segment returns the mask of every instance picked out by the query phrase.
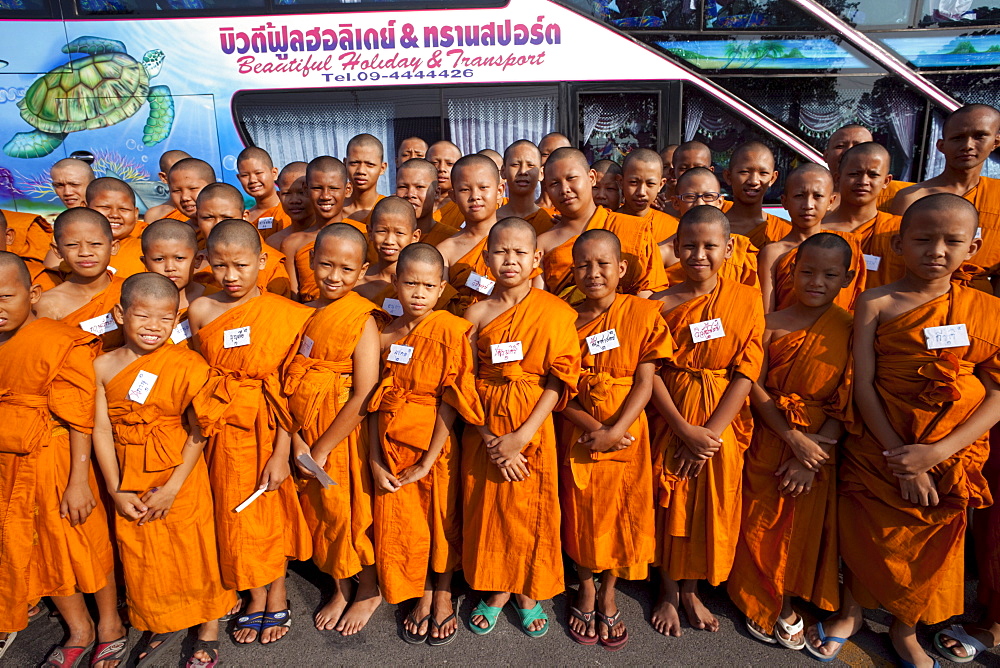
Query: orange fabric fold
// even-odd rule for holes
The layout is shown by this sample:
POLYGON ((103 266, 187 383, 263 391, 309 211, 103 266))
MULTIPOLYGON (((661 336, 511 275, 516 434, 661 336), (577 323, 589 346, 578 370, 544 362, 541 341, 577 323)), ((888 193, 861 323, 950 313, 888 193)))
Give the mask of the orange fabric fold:
POLYGON ((764 212, 764 221, 755 227, 746 235, 753 247, 759 250, 768 244, 779 240, 790 234, 793 228, 790 222, 771 214, 764 212))
POLYGON ((279 204, 264 211, 255 219, 250 222, 256 226, 262 238, 266 240, 267 238, 291 225, 291 220, 285 212, 281 204, 279 204))
MULTIPOLYGON (((121 289, 124 279, 110 273, 111 283, 106 289, 96 295, 86 304, 62 318, 61 322, 78 327, 82 322, 107 315, 120 300, 121 289)), ((100 336, 103 353, 117 348, 124 344, 122 328, 116 325, 116 328, 100 336)))
POLYGON ((442 206, 433 213, 433 217, 439 222, 452 228, 459 229, 464 225, 464 216, 459 209, 457 205, 454 201, 449 200, 442 206))

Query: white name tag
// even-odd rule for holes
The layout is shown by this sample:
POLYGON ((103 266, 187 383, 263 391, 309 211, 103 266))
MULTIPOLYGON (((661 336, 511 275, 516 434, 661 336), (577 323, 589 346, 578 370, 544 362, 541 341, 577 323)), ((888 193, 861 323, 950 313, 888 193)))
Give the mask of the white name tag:
POLYGON ((258 230, 267 230, 273 228, 274 221, 274 217, 263 217, 257 220, 257 226, 258 230))
POLYGON ((611 329, 585 338, 588 346, 590 353, 595 355, 599 353, 620 347, 620 343, 615 329, 611 329))
POLYGON ((250 333, 250 326, 229 330, 225 330, 224 335, 224 347, 226 349, 245 346, 251 344, 250 333))
POLYGON ((490 345, 491 350, 492 363, 496 364, 523 360, 522 342, 518 341, 495 344, 490 345))
POLYGON ((111 313, 107 314, 83 321, 79 325, 82 329, 88 332, 99 336, 119 328, 111 313))
POLYGON ((142 404, 144 404, 150 393, 158 377, 154 374, 144 371, 140 371, 130 388, 127 396, 129 400, 142 404))
POLYGON ((872 255, 864 254, 864 258, 867 271, 876 271, 879 269, 881 262, 881 256, 872 255))
POLYGON ((697 343, 724 337, 725 334, 722 322, 720 318, 716 318, 711 320, 690 324, 689 326, 692 336, 693 342, 697 343))
POLYGON ((179 323, 172 332, 170 339, 173 344, 179 344, 191 338, 191 330, 189 322, 186 320, 179 323))
POLYGON ((398 299, 386 298, 383 302, 382 307, 386 312, 395 317, 403 316, 403 310, 401 303, 398 299))
POLYGON ((298 353, 306 357, 310 356, 314 346, 314 342, 309 336, 304 336, 301 343, 299 348, 298 353))
POLYGON ((495 281, 489 279, 475 272, 472 272, 467 279, 465 286, 486 295, 490 295, 495 285, 495 281))
POLYGON ((979 239, 982 238, 982 228, 978 226, 974 236, 975 239, 979 239))
POLYGON ((109 266, 108 269, 112 274, 117 274, 118 269, 112 266, 109 266))
POLYGON ((412 346, 392 344, 387 359, 390 362, 401 364, 409 364, 414 351, 412 346))
POLYGON ((923 332, 925 336, 927 349, 931 350, 938 349, 966 346, 970 345, 966 324, 955 324, 942 326, 924 328, 923 332))

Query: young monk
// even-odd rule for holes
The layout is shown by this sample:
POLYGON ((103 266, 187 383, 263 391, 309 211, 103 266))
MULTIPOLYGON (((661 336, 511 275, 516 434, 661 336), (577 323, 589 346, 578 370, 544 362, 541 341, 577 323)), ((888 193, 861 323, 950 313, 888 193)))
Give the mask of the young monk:
POLYGON ((443 224, 434 218, 434 206, 437 190, 437 170, 429 161, 416 158, 408 161, 398 168, 396 174, 396 195, 410 202, 415 211, 417 226, 421 233, 421 241, 434 246, 458 233, 459 229, 443 224))
MULTIPOLYGON (((543 168, 552 153, 561 148, 571 148, 572 144, 567 136, 557 132, 552 132, 545 135, 540 141, 538 145, 541 160, 541 164, 543 168)), ((550 197, 543 187, 536 204, 541 208, 554 215, 556 210, 555 204, 550 197)))
POLYGON ((186 158, 178 161, 171 167, 168 176, 168 187, 170 195, 170 203, 147 210, 146 220, 153 221, 164 218, 172 218, 195 225, 194 218, 197 208, 197 198, 202 189, 208 185, 216 182, 215 170, 205 161, 194 158, 186 158))
POLYGON ((659 152, 663 166, 663 177, 667 179, 667 183, 657 196, 655 207, 659 210, 663 210, 670 205, 670 200, 674 194, 673 157, 679 145, 673 144, 669 144, 659 152))
POLYGON ((168 176, 170 168, 179 161, 186 158, 191 158, 192 156, 184 151, 180 150, 167 150, 160 157, 158 163, 159 168, 158 177, 165 185, 168 181, 168 176))
POLYGON ((772 151, 761 142, 748 142, 733 151, 728 168, 723 171, 723 178, 732 190, 732 206, 727 212, 733 234, 747 236, 755 248, 760 249, 769 243, 785 237, 791 230, 791 225, 786 221, 763 211, 763 202, 768 189, 776 183, 779 175, 772 151))
POLYGON ((833 174, 839 174, 841 156, 848 150, 857 144, 873 142, 874 138, 867 128, 858 124, 849 124, 839 128, 833 132, 828 140, 823 156, 829 170, 833 174))
MULTIPOLYGON (((203 239, 207 239, 213 229, 219 222, 231 219, 248 220, 248 213, 244 208, 244 201, 241 193, 234 186, 224 183, 213 183, 205 187, 198 195, 196 213, 193 219, 197 225, 198 232, 203 239)), ((258 279, 261 289, 288 298, 291 294, 290 279, 285 267, 285 256, 262 240, 262 251, 266 257, 265 267, 258 273, 258 279)), ((216 278, 206 256, 202 255, 197 266, 195 280, 209 286, 222 289, 216 278)))
POLYGON ((434 165, 437 171, 437 197, 435 203, 435 218, 444 224, 454 228, 460 228, 463 221, 462 215, 452 197, 452 180, 451 175, 453 167, 462 156, 461 150, 454 144, 448 141, 440 141, 431 145, 426 154, 426 159, 434 165))
POLYGON ((751 391, 752 406, 762 423, 758 425, 745 459, 741 527, 734 564, 727 583, 729 595, 746 617, 747 630, 761 641, 801 651, 805 644, 802 619, 791 606, 795 596, 831 612, 839 606, 838 587, 836 448, 849 407, 849 363, 852 316, 832 301, 851 281, 851 247, 842 237, 821 232, 806 239, 799 247, 793 275, 796 300, 789 308, 766 315, 763 344, 766 355, 761 375, 751 391))
POLYGON ((964 106, 946 116, 941 139, 937 140, 936 149, 944 155, 945 165, 942 173, 928 180, 904 189, 897 194, 892 205, 891 213, 902 215, 912 203, 928 195, 938 193, 952 193, 963 197, 974 204, 979 213, 981 246, 975 257, 975 264, 983 268, 991 278, 996 293, 1000 284, 996 276, 1000 273, 1000 181, 982 176, 983 165, 993 151, 1000 146, 1000 112, 988 105, 974 104, 964 106))
POLYGON ((281 211, 287 220, 285 226, 267 237, 267 243, 272 247, 280 250, 285 240, 292 234, 306 230, 313 222, 314 213, 305 184, 306 162, 295 161, 284 166, 279 174, 276 182, 281 211))
POLYGON ((733 246, 726 216, 717 208, 699 205, 682 216, 674 244, 687 280, 652 297, 662 303, 662 312, 676 343, 673 357, 665 362, 653 388, 653 404, 659 414, 652 429, 653 475, 657 505, 657 560, 661 574, 660 598, 652 613, 652 624, 662 635, 681 636, 679 610, 682 605, 693 628, 717 632, 720 624, 698 596, 698 581, 705 580, 716 586, 727 578, 734 559, 739 531, 743 454, 749 445, 750 430, 734 424, 762 367, 763 308, 756 289, 718 276, 719 270, 733 246))
POLYGON ((446 307, 454 315, 462 315, 470 304, 485 298, 491 293, 495 277, 489 274, 488 260, 484 252, 489 231, 497 221, 497 203, 502 194, 499 174, 490 158, 476 154, 465 157, 456 162, 450 176, 453 183, 455 201, 466 225, 454 236, 437 245, 444 259, 449 272, 447 281, 457 293, 446 307))
MULTIPOLYGON (((672 178, 667 180, 675 185, 678 178, 687 171, 694 168, 699 167, 714 171, 714 167, 712 163, 712 154, 710 148, 702 142, 696 141, 691 141, 680 144, 675 150, 672 157, 672 178)), ((672 205, 663 209, 665 213, 679 217, 678 211, 672 205)))
POLYGON ((504 161, 503 157, 499 152, 492 149, 483 149, 477 152, 478 154, 483 155, 491 159, 496 165, 498 170, 501 174, 501 180, 504 180, 503 172, 504 170, 504 161))
POLYGON ((421 233, 416 226, 416 218, 412 207, 408 201, 398 197, 392 196, 381 199, 372 211, 368 226, 370 243, 374 245, 378 258, 360 277, 355 288, 357 292, 370 301, 382 307, 386 312, 395 317, 402 315, 402 310, 396 295, 394 276, 397 270, 397 262, 400 252, 407 246, 420 240, 421 233))
POLYGON ((902 665, 929 668, 936 663, 921 648, 916 632, 917 623, 937 624, 964 612, 964 545, 968 510, 988 504, 991 496, 981 470, 988 454, 987 431, 996 423, 1000 404, 1000 326, 995 316, 997 300, 979 291, 952 283, 951 274, 978 251, 982 241, 974 236, 980 223, 974 205, 957 195, 937 192, 913 203, 904 214, 896 244, 907 265, 904 279, 865 292, 858 301, 854 327, 854 391, 861 420, 844 445, 838 482, 840 518, 840 551, 845 569, 840 612, 807 631, 808 651, 822 660, 831 660, 862 624, 862 608, 882 607, 893 616, 889 636, 902 665))
POLYGON ((192 302, 205 294, 207 289, 205 285, 194 280, 195 268, 198 256, 197 238, 194 231, 189 225, 170 219, 164 219, 153 223, 144 230, 142 236, 142 259, 147 271, 163 275, 171 281, 179 292, 178 315, 178 323, 171 333, 170 342, 178 345, 183 344, 193 348, 190 325, 187 315, 187 310, 192 302))
POLYGON ((5 519, 0 538, 0 591, 0 635, 6 645, 28 624, 29 604, 49 595, 68 628, 68 637, 48 655, 48 665, 74 665, 93 650, 91 665, 108 668, 121 664, 125 658, 126 631, 118 614, 112 552, 104 506, 97 502, 98 489, 90 458, 95 389, 92 362, 101 349, 98 338, 73 326, 36 316, 31 309, 39 300, 40 288, 33 285, 23 260, 4 250, 0 255, 0 382, 6 391, 0 401, 0 418, 7 427, 0 435, 0 513, 5 519), (95 593, 100 619, 96 630, 82 593, 95 593))
MULTIPOLYGON (((790 217, 793 228, 791 232, 783 238, 766 246, 760 253, 758 259, 761 288, 766 312, 771 312, 787 308, 794 302, 793 271, 797 247, 807 238, 822 231, 821 225, 833 199, 833 182, 829 171, 818 165, 808 163, 795 168, 787 177, 781 200, 790 217)), ((853 234, 830 231, 845 237, 852 247, 852 284, 840 292, 835 299, 835 304, 851 311, 864 286, 866 272, 859 241, 853 234)))
MULTIPOLYGON (((621 214, 642 218, 642 224, 650 226, 654 240, 658 243, 665 241, 676 233, 677 219, 652 207, 657 195, 666 184, 666 180, 662 176, 662 161, 655 151, 640 148, 634 150, 627 155, 622 166, 622 206, 618 210, 621 214)), ((628 221, 634 225, 636 221, 628 221)))
POLYGON ((125 345, 93 362, 97 385, 94 452, 116 511, 115 532, 124 571, 130 619, 135 628, 153 633, 143 656, 148 659, 174 634, 198 624, 198 639, 187 658, 207 663, 218 660, 218 619, 232 608, 237 596, 221 587, 208 472, 202 453, 205 442, 189 404, 209 379, 210 367, 194 350, 168 344, 178 319, 178 290, 168 278, 146 272, 126 279, 113 317, 124 332, 125 345))
POLYGON ((65 262, 69 270, 64 282, 45 292, 33 306, 36 315, 73 325, 100 337, 104 352, 119 347, 122 343, 122 334, 111 314, 112 307, 118 302, 123 279, 108 270, 110 261, 119 244, 114 240, 109 221, 101 214, 88 208, 78 207, 62 212, 54 221, 53 246, 59 259, 65 262))
POLYGON ((622 206, 622 168, 616 161, 604 159, 595 162, 591 166, 597 177, 597 182, 593 189, 593 197, 595 204, 607 208, 612 211, 616 211, 622 206))
POLYGON ((384 149, 380 140, 369 134, 361 134, 352 138, 348 143, 344 161, 352 186, 352 193, 345 203, 343 211, 346 222, 353 225, 366 234, 369 217, 376 203, 384 197, 377 192, 378 179, 386 172, 387 164, 384 159, 384 149))
POLYGON ((313 563, 336 580, 333 596, 313 617, 317 630, 336 630, 345 636, 357 634, 366 624, 382 600, 377 581, 372 540, 372 475, 369 463, 367 430, 363 424, 370 400, 379 380, 379 330, 389 319, 387 314, 352 290, 366 267, 367 243, 362 234, 349 224, 335 223, 323 228, 318 235, 312 262, 320 297, 309 304, 311 316, 306 324, 298 351, 288 368, 284 388, 293 422, 292 453, 297 469, 307 481, 301 493, 301 503, 313 539, 313 563), (310 458, 337 484, 326 487, 301 461, 310 458), (360 577, 352 605, 352 576, 360 577))
POLYGON ((87 206, 87 202, 85 192, 90 182, 94 180, 95 175, 90 164, 81 160, 73 158, 64 158, 54 163, 50 170, 51 185, 55 194, 67 209, 77 207, 87 206))
POLYGON ((344 220, 343 206, 346 200, 352 193, 352 187, 346 167, 341 161, 330 156, 321 156, 314 159, 307 165, 305 183, 314 214, 313 225, 300 232, 289 235, 281 245, 292 287, 292 294, 297 301, 306 302, 313 300, 319 295, 311 266, 314 241, 318 233, 323 227, 344 220))
POLYGON ((255 204, 247 213, 247 220, 256 225, 259 232, 265 240, 286 227, 290 222, 283 209, 276 187, 277 169, 267 151, 256 147, 246 147, 237 157, 237 177, 244 191, 255 199, 255 204))
POLYGON ((396 167, 399 168, 408 161, 412 159, 424 159, 428 150, 428 143, 419 137, 412 136, 401 141, 398 147, 396 155, 396 167))
POLYGON ((470 306, 464 317, 473 324, 472 345, 477 358, 476 385, 484 407, 486 425, 465 429, 462 451, 463 500, 463 571, 471 588, 484 593, 469 619, 469 629, 480 635, 491 632, 503 607, 512 597, 523 631, 533 638, 547 634, 550 624, 540 602, 564 591, 558 491, 558 455, 551 412, 562 409, 576 391, 580 370, 580 354, 575 332, 576 311, 556 297, 531 286, 531 276, 540 261, 532 225, 520 219, 509 218, 494 225, 489 233, 486 258, 496 283, 489 297, 470 306))
POLYGON ((425 243, 409 245, 400 252, 393 283, 404 314, 385 327, 380 338, 383 380, 370 405, 371 464, 375 482, 375 560, 383 594, 392 605, 411 599, 418 599, 404 621, 404 641, 415 644, 426 640, 432 647, 447 644, 455 638, 458 629, 451 585, 453 571, 460 565, 461 549, 459 450, 452 426, 457 414, 472 428, 484 422, 483 408, 475 387, 474 360, 469 340, 471 323, 446 312, 432 310, 448 283, 444 279, 444 262, 439 252, 425 243))
POLYGON ((118 248, 111 260, 110 268, 115 274, 123 279, 146 270, 141 261, 141 245, 140 234, 141 230, 137 230, 139 213, 133 189, 125 182, 113 177, 101 177, 91 182, 88 186, 86 192, 88 207, 104 215, 110 223, 114 239, 118 242, 118 248))
POLYGON ((205 452, 214 499, 223 586, 249 593, 249 599, 236 623, 234 638, 237 643, 274 643, 286 635, 292 622, 284 583, 288 559, 303 560, 312 554, 309 533, 289 474, 290 426, 286 399, 281 395, 281 374, 297 349, 299 334, 311 311, 283 297, 259 290, 258 275, 266 264, 258 232, 249 222, 229 219, 214 226, 207 240, 207 255, 216 281, 223 289, 195 300, 188 309, 188 321, 198 349, 213 368, 211 378, 192 403, 201 431, 209 440, 205 452), (245 504, 258 491, 265 494, 245 504))
POLYGON ((537 147, 528 140, 517 140, 505 150, 500 171, 502 181, 506 183, 509 199, 497 212, 497 218, 518 217, 528 221, 535 227, 536 233, 540 234, 551 228, 552 222, 550 214, 535 204, 534 193, 540 180, 541 158, 537 147))
POLYGON ((560 221, 538 239, 539 250, 543 252, 542 275, 535 283, 536 287, 543 286, 552 293, 578 302, 578 296, 573 291, 575 280, 572 273, 572 245, 578 235, 589 229, 608 229, 617 235, 622 242, 623 256, 627 262, 627 269, 618 289, 627 294, 647 295, 666 286, 666 277, 657 247, 653 239, 651 230, 645 225, 635 225, 633 219, 597 206, 593 200, 593 187, 596 182, 596 174, 589 166, 582 152, 571 148, 560 148, 552 153, 546 166, 543 190, 548 193, 560 216, 560 221))
MULTIPOLYGON (((178 162, 192 157, 186 152, 179 150, 170 150, 165 152, 160 157, 158 178, 167 186, 169 194, 169 170, 178 162)), ((147 222, 153 221, 168 217, 181 220, 185 219, 179 214, 170 200, 163 204, 152 207, 147 210, 142 218, 147 222), (175 215, 169 215, 175 211, 175 215)))
POLYGON ((645 580, 655 552, 654 508, 648 425, 644 409, 651 396, 653 378, 661 361, 672 354, 671 337, 660 315, 658 302, 616 293, 617 284, 626 269, 617 237, 607 230, 594 229, 580 235, 573 248, 575 282, 586 298, 577 308, 576 328, 583 361, 577 397, 568 403, 557 425, 560 449, 561 506, 563 513, 562 536, 567 554, 573 559, 580 581, 576 602, 570 609, 570 635, 576 642, 590 646, 598 642, 610 650, 622 649, 630 637, 614 597, 617 578, 645 580), (595 586, 593 575, 602 572, 600 592, 595 586))

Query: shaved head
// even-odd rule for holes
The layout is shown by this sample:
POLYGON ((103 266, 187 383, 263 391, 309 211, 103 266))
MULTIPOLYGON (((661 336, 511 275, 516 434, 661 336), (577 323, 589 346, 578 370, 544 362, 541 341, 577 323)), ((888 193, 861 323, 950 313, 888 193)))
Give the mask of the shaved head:
POLYGON ((877 157, 883 159, 888 168, 891 161, 891 157, 887 149, 882 145, 876 142, 865 142, 852 147, 843 153, 840 158, 839 169, 842 172, 845 165, 851 157, 866 158, 872 158, 877 157))
POLYGON ((774 157, 773 153, 769 147, 763 143, 758 141, 751 141, 743 144, 734 150, 730 160, 730 168, 748 156, 756 154, 764 155, 773 168, 774 164, 774 157))
POLYGON ((491 159, 497 166, 498 170, 502 170, 504 164, 504 160, 500 153, 492 149, 485 149, 478 151, 478 154, 485 156, 491 159))
POLYGON ((730 237, 730 224, 726 215, 719 208, 708 205, 700 205, 692 208, 687 212, 681 216, 678 226, 677 236, 680 237, 682 231, 687 229, 694 225, 701 224, 712 224, 719 225, 722 229, 726 237, 730 237))
POLYGON ((968 116, 984 116, 989 119, 990 123, 995 126, 1000 126, 1000 111, 990 105, 984 104, 969 104, 963 106, 947 115, 944 122, 944 129, 947 129, 952 121, 968 116))
POLYGON ((149 272, 145 272, 129 276, 122 285, 119 302, 124 312, 128 311, 137 300, 148 299, 160 301, 169 301, 175 310, 179 303, 179 292, 177 286, 168 278, 160 274, 149 272))
POLYGON ((650 149, 642 148, 638 148, 630 152, 625 158, 622 165, 622 171, 627 172, 632 165, 639 163, 658 167, 662 169, 662 159, 658 153, 650 149))
POLYGON ((58 171, 73 171, 85 176, 89 180, 93 180, 95 176, 91 165, 81 160, 73 158, 66 158, 58 160, 51 166, 50 173, 58 171))
POLYGON ((210 184, 201 190, 197 198, 198 205, 202 205, 207 202, 215 200, 222 201, 236 209, 243 210, 245 206, 243 195, 238 189, 231 185, 226 183, 219 182, 210 184))
POLYGON ((537 249, 537 235, 533 226, 522 218, 512 217, 505 218, 494 225, 489 231, 487 244, 488 248, 492 247, 499 235, 506 230, 514 230, 519 231, 529 236, 532 241, 532 247, 537 249))
POLYGON ((452 169, 452 179, 453 185, 466 172, 477 168, 481 168, 488 171, 499 185, 500 177, 499 172, 493 160, 485 155, 477 154, 472 154, 460 158, 454 165, 452 169))
POLYGON ((541 154, 537 146, 529 140, 525 139, 521 139, 515 141, 506 148, 503 157, 504 163, 508 159, 513 152, 519 150, 524 149, 532 151, 538 158, 540 165, 541 159, 541 154))
POLYGON ((603 229, 593 229, 585 232, 578 237, 574 243, 572 251, 574 258, 578 255, 579 250, 588 244, 600 244, 612 250, 616 259, 620 261, 622 257, 622 252, 620 239, 613 232, 603 229))
POLYGON ((135 203, 135 194, 131 187, 125 182, 119 179, 112 177, 102 177, 94 180, 87 186, 86 193, 86 201, 91 202, 100 195, 105 193, 114 192, 119 193, 127 197, 131 202, 134 207, 135 203))
POLYGON ((216 224, 208 235, 207 242, 207 249, 209 253, 220 246, 232 246, 246 249, 255 254, 259 255, 262 251, 262 244, 260 235, 255 226, 243 220, 233 219, 227 219, 216 224))
POLYGON ((841 157, 845 151, 855 145, 862 143, 872 142, 874 139, 870 131, 864 126, 857 124, 848 124, 835 131, 829 138, 824 155, 824 159, 832 172, 838 171, 841 157))
POLYGON ((180 172, 189 172, 207 183, 212 183, 216 182, 216 175, 214 170, 210 164, 202 160, 195 158, 185 158, 176 162, 169 170, 168 176, 180 172))
POLYGON ((586 171, 590 171, 590 166, 583 152, 577 149, 568 147, 564 147, 553 150, 549 157, 549 161, 554 163, 569 160, 576 162, 586 171))
POLYGON ((814 163, 804 163, 791 171, 786 179, 785 185, 786 191, 789 187, 789 184, 794 180, 807 176, 819 176, 827 181, 831 190, 833 189, 833 179, 829 170, 822 166, 814 163))
POLYGON ((346 149, 347 156, 351 154, 352 149, 377 149, 380 162, 384 160, 384 147, 381 141, 371 134, 364 133, 354 136, 348 143, 346 149))
POLYGON ((197 252, 198 247, 197 234, 190 224, 172 219, 162 219, 152 223, 145 228, 141 235, 141 246, 143 254, 147 254, 153 244, 162 241, 176 241, 197 252))
POLYGON ((712 154, 710 148, 704 143, 697 141, 690 141, 680 144, 674 152, 672 163, 673 161, 675 175, 678 179, 686 170, 696 167, 710 168, 712 164, 712 154))
POLYGON ((936 193, 919 199, 909 206, 903 215, 899 231, 902 236, 917 215, 933 214, 947 220, 963 219, 967 221, 971 231, 970 239, 979 226, 979 213, 975 206, 963 197, 949 193, 936 193))
POLYGON ((851 270, 852 256, 852 250, 850 244, 842 237, 836 234, 826 232, 822 232, 813 235, 807 238, 798 246, 797 257, 800 258, 810 249, 834 250, 838 251, 842 254, 844 267, 848 270, 851 270))
POLYGON ((309 182, 312 175, 316 173, 320 173, 335 174, 343 179, 345 183, 349 180, 349 176, 346 167, 343 162, 338 159, 331 156, 319 156, 310 161, 307 166, 306 173, 306 181, 309 182))
POLYGON ((543 166, 556 149, 572 147, 572 143, 564 134, 556 132, 552 132, 545 135, 538 144, 543 166))
POLYGON ((262 163, 266 169, 273 169, 273 162, 269 153, 265 150, 258 147, 248 147, 241 151, 237 158, 237 165, 247 160, 256 160, 262 163))
POLYGON ((32 285, 32 279, 31 274, 22 258, 15 254, 7 251, 0 251, 0 271, 14 271, 18 281, 23 286, 26 291, 30 290, 32 285))
POLYGON ((414 158, 422 158, 426 156, 428 149, 428 145, 426 141, 416 136, 412 136, 405 139, 400 142, 397 149, 396 159, 398 164, 414 158))
POLYGON ((76 207, 64 211, 57 216, 53 224, 53 237, 56 243, 58 244, 66 227, 71 224, 83 222, 97 226, 106 237, 109 242, 113 242, 113 232, 109 221, 104 215, 94 210, 82 207, 76 207))
POLYGON ((717 184, 721 187, 718 177, 713 171, 703 167, 696 167, 685 171, 677 180, 676 187, 678 195, 682 192, 681 188, 697 177, 711 178, 717 184))
POLYGON ((444 269, 445 269, 443 256, 435 247, 425 243, 418 242, 409 245, 403 248, 399 253, 396 266, 396 272, 397 276, 401 276, 411 266, 415 264, 425 264, 433 267, 441 274, 442 280, 445 280, 444 269))
POLYGON ((417 222, 413 205, 408 201, 402 198, 395 196, 387 196, 380 200, 371 211, 370 217, 371 225, 375 224, 385 216, 400 216, 404 218, 410 226, 412 232, 417 226, 417 222))
POLYGON ((425 159, 421 158, 413 158, 403 163, 397 170, 397 175, 404 170, 416 170, 424 174, 436 185, 437 168, 431 163, 425 159))
POLYGON ((439 141, 430 146, 426 154, 426 160, 433 161, 434 156, 443 155, 451 155, 456 161, 462 157, 461 149, 455 144, 449 141, 439 141))
POLYGON ((168 173, 172 166, 182 159, 191 158, 189 154, 181 150, 170 150, 165 152, 160 156, 159 163, 159 168, 161 172, 168 173))
MULTIPOLYGON (((346 243, 355 245, 361 264, 366 261, 368 249, 368 243, 364 235, 352 225, 344 223, 333 223, 322 228, 315 239, 314 252, 318 253, 321 247, 326 243, 346 243)), ((412 205, 408 205, 411 215, 413 211, 412 205)))
POLYGON ((623 167, 614 161, 607 159, 603 159, 595 162, 591 167, 591 168, 600 175, 610 174, 614 176, 623 175, 623 167))
POLYGON ((306 173, 307 163, 300 161, 294 161, 284 166, 280 172, 276 181, 280 190, 286 189, 299 178, 304 177, 306 173))

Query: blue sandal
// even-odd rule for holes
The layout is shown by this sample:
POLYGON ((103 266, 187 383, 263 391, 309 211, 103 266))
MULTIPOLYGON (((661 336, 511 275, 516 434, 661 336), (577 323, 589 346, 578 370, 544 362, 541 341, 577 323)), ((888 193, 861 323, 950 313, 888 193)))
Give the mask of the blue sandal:
POLYGON ((846 638, 826 635, 821 622, 817 622, 816 629, 818 637, 822 646, 829 642, 835 642, 840 644, 831 655, 824 655, 807 640, 805 647, 809 654, 821 662, 830 662, 834 661, 847 642, 846 638))
POLYGON ((291 622, 290 604, 286 602, 289 607, 280 611, 263 613, 263 617, 259 639, 261 639, 261 644, 271 645, 279 641, 288 635, 287 632, 280 637, 268 643, 263 643, 262 639, 264 630, 276 627, 282 627, 291 628, 291 622))
POLYGON ((468 626, 471 631, 479 635, 485 635, 491 632, 495 628, 497 620, 503 607, 495 607, 487 605, 485 599, 481 599, 472 613, 468 622, 468 626), (486 619, 488 625, 484 628, 473 622, 472 618, 478 615, 486 619))
POLYGON ((548 632, 549 628, 548 618, 539 601, 535 605, 532 609, 524 609, 520 608, 515 604, 513 606, 519 617, 522 629, 526 634, 533 638, 538 638, 543 636, 548 632), (529 630, 530 624, 538 620, 542 620, 546 622, 541 629, 535 630, 529 630))
POLYGON ((246 614, 237 618, 234 627, 234 636, 236 631, 247 629, 254 630, 257 635, 253 640, 242 643, 234 638, 237 644, 250 644, 257 641, 261 635, 262 626, 265 613, 261 611, 246 614))

